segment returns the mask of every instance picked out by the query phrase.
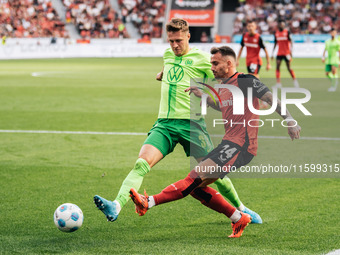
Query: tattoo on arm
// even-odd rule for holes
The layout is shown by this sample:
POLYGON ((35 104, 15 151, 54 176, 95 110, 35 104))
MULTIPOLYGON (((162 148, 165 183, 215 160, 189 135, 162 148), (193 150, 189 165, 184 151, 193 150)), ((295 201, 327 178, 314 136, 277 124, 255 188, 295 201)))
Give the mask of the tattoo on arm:
MULTIPOLYGON (((273 100, 273 96, 271 92, 269 91, 268 90, 261 98, 261 100, 266 102, 267 103, 271 106, 272 106, 273 100)), ((286 119, 288 117, 292 117, 288 110, 286 110, 286 114, 285 115, 281 114, 281 110, 282 110, 281 106, 281 102, 278 98, 278 100, 275 112, 276 111, 283 119, 286 119)))

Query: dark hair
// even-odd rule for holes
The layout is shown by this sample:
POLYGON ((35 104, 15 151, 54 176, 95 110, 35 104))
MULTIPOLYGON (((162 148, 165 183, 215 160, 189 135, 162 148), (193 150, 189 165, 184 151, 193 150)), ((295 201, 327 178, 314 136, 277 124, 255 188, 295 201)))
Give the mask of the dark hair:
POLYGON ((247 25, 251 23, 256 23, 255 20, 251 19, 249 19, 249 21, 248 19, 246 23, 247 25))
POLYGON ((334 28, 331 28, 330 32, 336 31, 337 30, 333 27, 334 28))
POLYGON ((223 46, 219 47, 215 47, 211 48, 211 49, 210 53, 213 54, 219 53, 223 56, 230 56, 234 58, 235 59, 236 59, 236 55, 234 50, 231 48, 227 46, 223 46))
POLYGON ((185 32, 189 31, 189 25, 187 21, 183 19, 176 18, 172 18, 170 22, 166 24, 166 31, 169 32, 176 32, 180 31, 185 32))

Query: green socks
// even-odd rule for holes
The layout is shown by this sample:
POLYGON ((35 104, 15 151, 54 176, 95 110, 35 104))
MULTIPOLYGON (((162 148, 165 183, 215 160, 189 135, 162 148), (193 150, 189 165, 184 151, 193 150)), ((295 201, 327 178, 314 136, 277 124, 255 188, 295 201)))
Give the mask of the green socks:
POLYGON ((333 75, 332 83, 332 87, 337 87, 338 83, 338 74, 337 73, 333 75))
POLYGON ((150 167, 146 160, 142 159, 143 158, 138 158, 133 169, 130 172, 123 182, 118 194, 115 200, 118 201, 121 207, 122 208, 127 202, 130 199, 129 192, 131 188, 135 188, 138 191, 143 181, 144 175, 148 173, 150 171, 150 167))
POLYGON ((234 187, 231 181, 228 177, 224 177, 226 178, 216 180, 215 183, 217 186, 219 192, 233 204, 233 206, 237 207, 237 208, 241 206, 242 204, 234 187))
POLYGON ((336 74, 338 73, 334 74, 330 72, 327 76, 331 81, 331 86, 333 87, 337 87, 338 83, 338 74, 336 74))
POLYGON ((334 77, 333 74, 334 73, 329 72, 327 76, 331 81, 334 77))

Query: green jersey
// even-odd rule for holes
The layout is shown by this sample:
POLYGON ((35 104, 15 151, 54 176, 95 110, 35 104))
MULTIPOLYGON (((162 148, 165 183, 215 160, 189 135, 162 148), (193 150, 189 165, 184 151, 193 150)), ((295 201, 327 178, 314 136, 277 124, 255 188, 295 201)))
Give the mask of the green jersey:
POLYGON ((339 52, 340 48, 340 41, 336 39, 332 40, 333 39, 328 39, 325 43, 325 48, 328 54, 327 58, 325 60, 325 64, 332 65, 339 65, 339 57, 337 53, 339 52))
MULTIPOLYGON (((186 54, 180 57, 176 56, 170 48, 165 51, 163 58, 164 64, 163 76, 162 79, 161 98, 158 118, 175 119, 190 119, 190 97, 189 93, 184 91, 186 89, 190 86, 190 78, 213 78, 214 76, 211 70, 210 58, 210 54, 202 51, 197 48, 193 48, 186 54)), ((198 106, 200 99, 196 98, 198 106)))

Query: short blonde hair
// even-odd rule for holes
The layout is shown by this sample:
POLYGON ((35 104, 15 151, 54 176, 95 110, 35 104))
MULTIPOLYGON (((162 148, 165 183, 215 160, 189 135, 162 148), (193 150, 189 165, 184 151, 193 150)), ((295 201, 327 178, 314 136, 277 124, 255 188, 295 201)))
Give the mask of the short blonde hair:
POLYGON ((187 21, 183 19, 176 18, 172 18, 170 22, 166 24, 166 31, 169 32, 179 32, 177 31, 188 32, 189 30, 189 25, 187 21))

